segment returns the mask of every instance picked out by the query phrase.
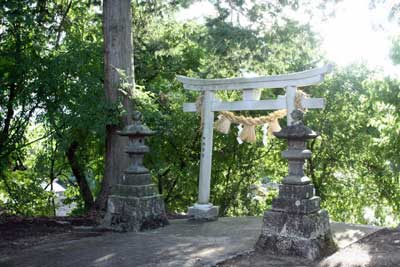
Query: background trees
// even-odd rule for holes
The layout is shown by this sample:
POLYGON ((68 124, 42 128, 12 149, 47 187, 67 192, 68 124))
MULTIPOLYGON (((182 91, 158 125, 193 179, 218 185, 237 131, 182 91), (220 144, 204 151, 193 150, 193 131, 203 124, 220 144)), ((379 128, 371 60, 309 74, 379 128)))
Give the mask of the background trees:
POLYGON ((84 177, 90 175, 94 182, 103 170, 86 164, 97 160, 101 162, 105 121, 113 120, 111 109, 106 107, 103 94, 100 90, 103 77, 102 70, 101 27, 101 18, 88 3, 74 3, 70 1, 30 1, 8 1, 1 5, 2 24, 1 43, 1 92, 4 96, 1 101, 1 124, 2 128, 1 149, 1 187, 5 195, 5 199, 11 211, 22 213, 48 213, 39 207, 35 207, 37 201, 43 208, 47 207, 48 194, 44 194, 40 186, 42 183, 49 184, 56 178, 63 179, 65 184, 74 184, 79 190, 71 194, 85 200, 86 206, 93 198, 84 177), (97 148, 95 160, 89 156, 97 148), (77 175, 71 180, 71 172, 77 175), (43 146, 38 147, 38 140, 43 146))
MULTIPOLYGON (((44 192, 41 186, 59 178, 68 188, 68 199, 79 204, 76 214, 88 209, 99 195, 103 178, 106 133, 105 125, 119 125, 123 109, 121 102, 105 102, 103 70, 103 40, 100 2, 94 1, 8 1, 0 6, 0 78, 1 84, 0 111, 0 201, 11 213, 28 214, 53 214, 52 195, 44 192)), ((149 140, 152 152, 145 158, 170 212, 182 212, 196 200, 200 139, 199 118, 195 115, 181 112, 182 102, 195 101, 196 94, 183 90, 174 78, 176 74, 207 78, 237 76, 244 70, 266 75, 308 69, 325 60, 320 50, 319 37, 307 24, 302 25, 285 16, 284 8, 299 9, 298 1, 265 2, 245 7, 242 1, 214 1, 218 12, 217 16, 202 23, 194 22, 179 22, 175 16, 178 9, 192 1, 132 1, 135 74, 137 97, 137 108, 141 110, 148 125, 159 133, 149 140)), ((306 117, 308 125, 321 133, 321 137, 309 144, 315 155, 307 166, 307 171, 334 220, 363 223, 390 224, 399 219, 399 148, 399 81, 382 75, 361 65, 354 65, 344 69, 337 69, 325 83, 309 91, 315 96, 325 97, 328 102, 325 111, 309 112, 306 117)), ((286 164, 279 155, 285 144, 272 139, 266 148, 261 143, 237 145, 233 131, 230 135, 215 135, 212 187, 212 202, 220 205, 221 215, 260 215, 269 204, 275 192, 271 191, 264 197, 253 197, 255 185, 267 180, 278 182, 286 172, 286 164)), ((308 9, 328 15, 331 11, 310 2, 308 9)), ((218 96, 223 99, 239 99, 239 94, 223 92, 218 96)), ((284 91, 278 89, 265 91, 263 97, 275 97, 284 91)), ((398 43, 395 39, 392 51, 393 60, 397 61, 398 43)))

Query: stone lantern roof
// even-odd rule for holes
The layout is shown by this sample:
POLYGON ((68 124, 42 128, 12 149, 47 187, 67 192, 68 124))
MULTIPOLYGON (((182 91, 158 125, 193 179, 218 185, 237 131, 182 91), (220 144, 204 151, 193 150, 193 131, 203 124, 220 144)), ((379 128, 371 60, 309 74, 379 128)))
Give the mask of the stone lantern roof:
POLYGON ((134 111, 133 114, 133 123, 129 125, 126 126, 122 131, 118 131, 118 134, 122 136, 150 136, 155 134, 156 132, 149 129, 146 125, 142 124, 141 119, 142 121, 142 115, 139 111, 134 111))
POLYGON ((302 123, 297 124, 286 127, 279 132, 274 132, 274 135, 278 138, 282 139, 299 140, 313 139, 317 137, 318 133, 312 130, 306 126, 302 123))
POLYGON ((283 129, 279 132, 274 132, 274 134, 277 138, 281 139, 294 140, 300 140, 315 139, 319 134, 306 126, 303 123, 303 112, 299 110, 294 110, 291 115, 293 119, 293 124, 283 129))

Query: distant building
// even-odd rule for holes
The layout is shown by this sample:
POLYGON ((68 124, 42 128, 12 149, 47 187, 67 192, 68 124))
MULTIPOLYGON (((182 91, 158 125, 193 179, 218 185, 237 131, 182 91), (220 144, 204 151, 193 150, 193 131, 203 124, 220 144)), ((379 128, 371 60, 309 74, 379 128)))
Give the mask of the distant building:
POLYGON ((55 196, 56 216, 66 216, 76 207, 75 203, 68 204, 68 205, 64 203, 65 198, 66 200, 65 194, 66 188, 58 182, 58 178, 53 181, 52 188, 51 186, 46 184, 42 184, 42 188, 49 192, 52 191, 54 192, 55 196), (50 189, 53 188, 53 190, 50 189))

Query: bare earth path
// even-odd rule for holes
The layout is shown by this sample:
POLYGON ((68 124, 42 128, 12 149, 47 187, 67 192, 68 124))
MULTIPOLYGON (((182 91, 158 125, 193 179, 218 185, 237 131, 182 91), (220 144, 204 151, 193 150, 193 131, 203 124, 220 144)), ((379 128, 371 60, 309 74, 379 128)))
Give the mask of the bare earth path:
MULTIPOLYGON (((102 233, 96 236, 77 239, 71 238, 60 238, 24 249, 12 251, 0 251, 0 266, 14 267, 12 266, 52 267, 109 266, 128 267, 198 266, 213 266, 219 262, 223 266, 257 266, 255 265, 227 265, 220 262, 251 250, 259 235, 262 221, 261 217, 240 217, 238 218, 220 218, 217 222, 199 223, 192 223, 185 220, 172 220, 170 226, 141 233, 102 233)), ((363 226, 355 226, 338 223, 332 223, 332 227, 335 238, 341 248, 371 233, 375 232, 378 228, 363 226)), ((310 266, 308 262, 294 258, 269 256, 263 260, 263 266, 310 266)))

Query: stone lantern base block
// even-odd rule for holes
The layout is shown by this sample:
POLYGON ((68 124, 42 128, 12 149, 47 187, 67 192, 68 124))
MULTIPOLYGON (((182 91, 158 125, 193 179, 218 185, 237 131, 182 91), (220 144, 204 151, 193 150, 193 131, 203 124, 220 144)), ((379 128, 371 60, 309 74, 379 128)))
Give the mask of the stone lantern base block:
POLYGON ((270 252, 280 255, 296 256, 316 260, 331 254, 336 251, 336 246, 332 238, 328 214, 324 209, 317 212, 309 214, 293 214, 276 211, 267 211, 264 215, 262 232, 256 245, 257 251, 264 252, 270 252))
POLYGON ((115 196, 136 197, 140 198, 141 197, 146 197, 158 195, 157 189, 155 185, 154 184, 140 185, 124 185, 118 184, 113 186, 111 190, 111 194, 115 196))
POLYGON ((164 226, 169 224, 165 212, 163 199, 161 195, 157 195, 141 197, 129 197, 125 196, 111 195, 108 200, 107 212, 101 224, 104 228, 116 231, 124 232, 131 231, 138 231, 160 227, 164 226))
POLYGON ((280 211, 284 212, 302 214, 308 214, 318 212, 320 209, 320 198, 318 197, 314 197, 307 199, 291 199, 278 197, 278 198, 273 199, 272 204, 272 210, 276 211, 280 211))
POLYGON ((218 219, 219 208, 218 206, 214 206, 211 204, 196 204, 188 208, 188 214, 190 218, 189 220, 204 221, 214 221, 218 219))

